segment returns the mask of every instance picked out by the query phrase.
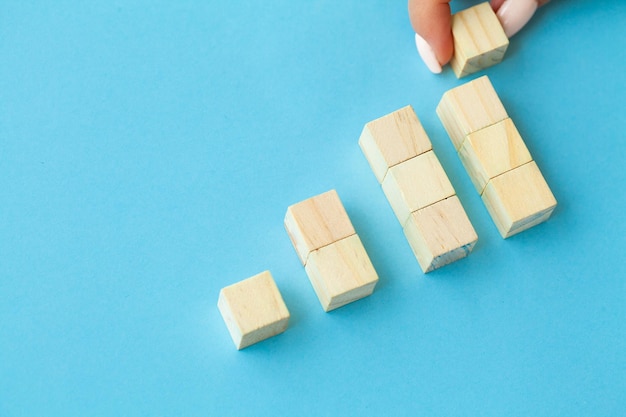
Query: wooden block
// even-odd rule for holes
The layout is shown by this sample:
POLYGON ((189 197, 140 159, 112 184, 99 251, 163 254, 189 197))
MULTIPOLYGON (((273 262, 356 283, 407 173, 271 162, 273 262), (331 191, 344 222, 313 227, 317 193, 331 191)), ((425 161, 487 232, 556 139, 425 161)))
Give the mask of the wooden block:
POLYGON ((426 273, 457 260, 467 256, 473 248, 478 237, 457 196, 454 196, 414 212, 404 226, 404 233, 415 255, 422 270, 426 273))
POLYGON ((400 223, 404 225, 412 212, 447 198, 456 194, 454 189, 434 152, 432 150, 391 167, 382 184, 383 190, 400 223))
POLYGON ((441 121, 456 149, 460 148, 467 135, 497 123, 508 118, 507 112, 487 76, 484 76, 445 92, 436 110, 441 121))
POLYGON ((545 180, 534 161, 533 161, 491 179, 485 188, 482 197, 483 201, 503 238, 506 238, 527 229, 548 219, 552 213, 557 203, 545 180))
POLYGON ((329 311, 335 309, 372 294, 378 280, 378 276, 358 236, 356 234, 320 248, 311 253, 305 267, 307 274, 324 310, 329 311))
POLYGON ((462 77, 501 62, 508 46, 509 41, 496 15, 487 1, 452 15, 452 32, 454 40, 454 54, 450 62, 451 66, 458 79, 462 77))
POLYGON ((356 233, 336 191, 332 190, 293 205, 288 208, 284 222, 287 231, 302 263, 304 265, 310 252, 356 233))
POLYGON ((459 156, 479 194, 482 194, 485 187, 489 180, 505 172, 530 162, 532 158, 512 119, 508 118, 503 121, 469 134, 459 150, 459 156))
POLYGON ((405 107, 366 124, 359 139, 359 144, 379 183, 382 182, 389 168, 432 149, 432 145, 411 105, 405 107))
POLYGON ((220 292, 218 303, 219 309, 237 349, 241 349, 280 333, 286 330, 290 315, 269 270, 224 288, 220 292))

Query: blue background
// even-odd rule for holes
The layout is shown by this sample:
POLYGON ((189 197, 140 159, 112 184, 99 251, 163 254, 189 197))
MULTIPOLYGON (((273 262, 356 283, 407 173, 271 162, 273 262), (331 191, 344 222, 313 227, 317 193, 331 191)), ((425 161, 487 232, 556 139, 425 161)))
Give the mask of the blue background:
MULTIPOLYGON (((624 416, 626 409, 625 133, 626 1, 552 1, 512 41, 503 63, 459 81, 448 68, 439 77, 429 73, 417 55, 404 1, 286 1, 261 2, 137 1, 92 2, 2 2, 0 17, 0 416, 186 416, 313 415, 624 416), (409 104, 414 106, 480 238, 471 257, 426 275, 421 272, 397 221, 357 144, 364 123, 409 104), (549 222, 502 241, 462 166, 434 111, 444 91, 487 73, 560 203, 549 222), (336 188, 381 278, 373 296, 327 314, 323 312, 281 224, 287 206, 332 188, 336 188), (285 334, 236 352, 216 307, 219 289, 270 268, 293 317, 285 334)), ((458 0, 452 6, 458 10, 474 3, 458 0)))

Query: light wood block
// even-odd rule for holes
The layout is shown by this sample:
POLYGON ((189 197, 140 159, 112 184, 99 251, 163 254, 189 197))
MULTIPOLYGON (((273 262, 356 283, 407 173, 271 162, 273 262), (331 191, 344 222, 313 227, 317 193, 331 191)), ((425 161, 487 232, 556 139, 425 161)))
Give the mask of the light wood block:
POLYGON ((436 110, 438 115, 452 142, 458 151, 467 135, 497 123, 509 117, 506 110, 487 76, 483 76, 448 91, 444 94, 436 110))
POLYGON ((455 191, 438 159, 432 150, 401 163, 390 168, 382 184, 383 190, 390 204, 400 223, 404 225, 412 212, 455 195, 455 191))
POLYGON ((237 349, 241 349, 280 333, 286 330, 290 315, 270 272, 266 271, 259 274, 224 288, 219 292, 218 307, 237 349))
POLYGON ((457 196, 454 196, 414 212, 404 226, 404 233, 415 255, 422 270, 426 273, 440 267, 467 256, 473 248, 478 237, 457 196))
POLYGON ((366 124, 359 139, 359 144, 379 183, 382 182, 389 168, 432 149, 432 145, 417 116, 411 106, 407 106, 366 124))
POLYGON ((459 150, 459 156, 479 194, 482 194, 485 187, 490 179, 510 170, 530 162, 532 158, 512 119, 508 118, 503 121, 469 134, 459 150))
POLYGON ((336 190, 331 190, 293 205, 288 208, 284 221, 285 227, 303 265, 305 264, 309 254, 315 250, 356 233, 336 190))
POLYGON ((509 41, 496 15, 487 1, 452 15, 452 31, 454 42, 454 54, 450 62, 451 66, 458 79, 462 77, 501 62, 508 47, 509 41))
POLYGON ((509 237, 538 224, 548 219, 552 213, 557 203, 555 198, 538 168, 536 163, 533 161, 491 179, 487 185, 482 195, 482 199, 503 238, 509 237))
POLYGON ((378 280, 378 276, 357 234, 355 234, 331 244, 320 248, 311 253, 305 267, 307 274, 324 310, 329 311, 335 309, 372 294, 378 280))

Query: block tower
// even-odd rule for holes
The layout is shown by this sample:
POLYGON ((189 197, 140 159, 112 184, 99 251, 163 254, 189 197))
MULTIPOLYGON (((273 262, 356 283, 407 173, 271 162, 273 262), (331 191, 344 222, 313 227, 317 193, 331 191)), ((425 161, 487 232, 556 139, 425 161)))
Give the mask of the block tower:
POLYGON ((327 312, 372 294, 378 280, 378 276, 360 240, 336 191, 332 190, 292 205, 288 208, 284 222, 287 231, 294 247, 324 310, 327 312))
POLYGON ((445 92, 437 108, 437 113, 472 181, 503 238, 508 237, 534 226, 548 219, 552 213, 557 203, 549 187, 533 159, 513 122, 507 113, 489 79, 484 76, 445 92))
POLYGON ((458 198, 454 189, 433 150, 429 139, 412 107, 408 106, 366 124, 359 139, 359 144, 387 198, 423 271, 428 272, 464 257, 469 254, 477 240, 477 236, 458 198))

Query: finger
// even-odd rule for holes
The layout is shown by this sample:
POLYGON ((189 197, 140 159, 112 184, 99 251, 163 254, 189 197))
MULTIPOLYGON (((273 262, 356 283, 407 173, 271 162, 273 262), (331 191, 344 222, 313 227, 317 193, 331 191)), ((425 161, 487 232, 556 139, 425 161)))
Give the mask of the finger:
POLYGON ((496 13, 505 33, 509 38, 516 34, 530 19, 535 12, 538 6, 537 0, 504 0, 497 10, 496 13))
POLYGON ((451 29, 451 13, 449 3, 450 0, 409 0, 408 4, 410 21, 415 31, 432 49, 439 64, 443 65, 449 62, 452 56, 454 47, 451 29))

